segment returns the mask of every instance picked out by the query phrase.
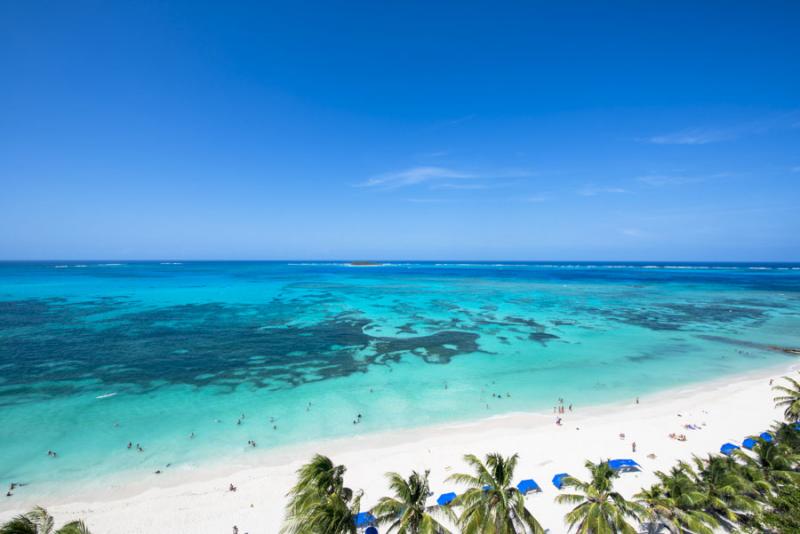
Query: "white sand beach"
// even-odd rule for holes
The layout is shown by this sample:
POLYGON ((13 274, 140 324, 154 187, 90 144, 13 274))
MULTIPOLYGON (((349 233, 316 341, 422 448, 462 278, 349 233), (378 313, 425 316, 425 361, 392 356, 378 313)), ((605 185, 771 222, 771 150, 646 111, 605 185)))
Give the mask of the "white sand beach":
POLYGON ((489 452, 520 455, 516 478, 534 478, 544 491, 527 496, 528 506, 551 533, 568 532, 562 518, 568 508, 553 503, 558 491, 550 482, 554 474, 564 471, 580 478, 587 476, 583 466, 585 459, 634 458, 643 468, 641 472, 622 474, 616 485, 627 497, 655 480, 654 471, 669 469, 677 460, 719 451, 720 444, 728 441, 738 444, 748 435, 768 429, 782 414, 774 408, 769 381, 793 372, 798 367, 775 369, 664 392, 625 403, 586 408, 579 406, 563 415, 563 426, 556 426, 553 413, 519 413, 463 424, 446 425, 310 444, 262 453, 257 467, 220 466, 204 471, 176 471, 130 484, 101 484, 72 499, 38 500, 33 496, 14 496, 13 509, 4 508, 0 521, 25 510, 34 502, 46 506, 58 523, 83 517, 95 534, 228 534, 236 524, 240 533, 269 534, 278 532, 283 516, 284 495, 293 483, 295 470, 315 452, 331 456, 334 461, 347 466, 346 482, 349 487, 364 489, 362 508, 370 508, 387 490, 383 473, 393 470, 405 475, 411 470, 430 470, 431 486, 436 495, 461 488, 444 480, 451 474, 466 469, 460 458, 466 453, 482 455, 489 452), (668 438, 669 433, 686 434, 686 443, 668 438), (699 431, 684 428, 688 424, 699 425, 699 431), (227 491, 231 482, 239 489, 235 492, 227 491), (634 440, 638 450, 631 452, 634 440))

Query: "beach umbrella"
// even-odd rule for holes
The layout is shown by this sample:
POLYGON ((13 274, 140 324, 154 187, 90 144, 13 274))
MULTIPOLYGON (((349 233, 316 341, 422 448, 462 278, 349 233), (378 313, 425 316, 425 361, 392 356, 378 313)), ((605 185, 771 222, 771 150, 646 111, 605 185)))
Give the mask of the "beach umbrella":
POLYGON ((733 451, 740 448, 740 447, 734 444, 730 443, 726 443, 721 446, 720 451, 723 454, 728 455, 732 454, 733 451))
POLYGON ((760 438, 764 440, 765 442, 769 442, 773 441, 773 437, 770 433, 766 432, 764 432, 760 434, 760 438))
POLYGON ((747 438, 742 442, 742 446, 746 448, 747 449, 753 449, 753 448, 757 443, 757 441, 753 438, 747 438))
POLYGON ((445 506, 451 503, 457 496, 455 492, 449 492, 440 495, 437 499, 437 504, 441 506, 445 506))
POLYGON ((377 528, 373 527, 375 526, 370 526, 370 527, 366 529, 365 534, 379 534, 377 528))
POLYGON ((517 484, 517 488, 522 494, 526 494, 535 491, 539 492, 542 490, 537 483, 532 479, 526 479, 521 481, 517 484))
POLYGON ((553 485, 558 489, 562 489, 564 479, 569 477, 571 476, 567 473, 559 473, 554 476, 552 480, 553 485))
POLYGON ((642 468, 638 463, 631 459, 613 459, 608 461, 609 467, 615 471, 630 471, 639 470, 642 468))
POLYGON ((361 512, 354 517, 354 522, 356 527, 363 527, 371 525, 375 523, 375 517, 371 513, 367 512, 361 512))

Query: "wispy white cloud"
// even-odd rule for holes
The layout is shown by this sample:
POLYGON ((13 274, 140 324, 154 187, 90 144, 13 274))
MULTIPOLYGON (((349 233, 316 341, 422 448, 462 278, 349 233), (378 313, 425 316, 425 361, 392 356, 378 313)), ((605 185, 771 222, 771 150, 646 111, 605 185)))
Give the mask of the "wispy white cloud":
POLYGON ((531 195, 523 198, 523 201, 530 203, 542 203, 546 202, 550 200, 551 196, 547 194, 534 194, 536 195, 531 195))
POLYGON ((477 115, 473 113, 466 115, 453 119, 443 121, 443 124, 450 125, 457 125, 474 119, 477 115))
POLYGON ((733 139, 737 136, 731 131, 719 130, 691 129, 678 132, 650 137, 647 141, 652 144, 665 145, 701 145, 733 139))
POLYGON ((747 122, 716 128, 692 128, 650 137, 644 140, 652 144, 667 145, 700 145, 733 140, 750 135, 764 134, 772 130, 781 129, 796 128, 799 111, 792 111, 774 115, 747 122))
POLYGON ((375 176, 357 185, 361 187, 373 187, 396 188, 420 184, 445 179, 469 179, 479 177, 473 174, 442 167, 432 166, 420 166, 400 171, 387 173, 375 176))
POLYGON ((450 154, 450 150, 437 150, 439 151, 434 151, 422 153, 418 154, 418 157, 423 158, 438 158, 446 156, 450 154))
POLYGON ((620 233, 626 236, 639 238, 647 236, 647 233, 637 228, 624 228, 620 229, 620 233))
POLYGON ((617 187, 600 187, 594 186, 588 185, 590 186, 585 186, 577 191, 579 195, 588 197, 592 196, 596 196, 602 194, 618 194, 625 193, 629 192, 625 189, 617 187))
POLYGON ((449 190, 483 190, 492 188, 493 186, 489 184, 485 183, 442 183, 440 184, 432 184, 430 189, 449 190))
POLYGON ((644 175, 637 178, 638 181, 654 187, 671 186, 698 183, 713 179, 722 178, 732 176, 732 173, 723 172, 705 175, 688 175, 681 173, 672 173, 662 174, 656 173, 644 175))
POLYGON ((508 179, 518 179, 533 176, 530 171, 518 169, 506 169, 493 171, 471 172, 437 166, 417 166, 405 170, 386 173, 374 176, 355 186, 382 189, 394 189, 406 187, 426 185, 429 189, 450 190, 473 190, 492 189, 514 185, 516 181, 508 179))
POLYGON ((412 197, 404 199, 408 202, 422 204, 443 203, 448 201, 448 199, 442 198, 418 197, 412 197))

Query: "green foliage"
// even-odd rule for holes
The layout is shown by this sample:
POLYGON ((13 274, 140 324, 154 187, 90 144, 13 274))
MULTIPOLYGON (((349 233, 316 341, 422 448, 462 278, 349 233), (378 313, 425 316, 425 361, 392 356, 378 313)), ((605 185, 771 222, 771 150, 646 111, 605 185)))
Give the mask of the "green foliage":
POLYGON ((643 510, 642 517, 648 533, 655 534, 664 530, 671 532, 679 532, 686 531, 698 534, 711 534, 719 525, 715 518, 704 510, 705 497, 703 492, 698 488, 690 474, 692 468, 685 463, 681 463, 667 474, 660 472, 655 473, 659 479, 659 483, 639 492, 635 497, 643 510))
POLYGON ((516 454, 506 458, 499 454, 493 453, 486 456, 484 461, 473 455, 466 455, 464 459, 474 472, 467 474, 455 474, 447 479, 466 486, 467 490, 456 498, 450 506, 463 508, 458 520, 458 524, 463 534, 543 534, 544 530, 530 511, 526 508, 524 496, 513 484, 514 472, 519 458, 516 454))
POLYGON ((786 384, 773 386, 773 390, 780 394, 774 398, 776 406, 784 408, 784 416, 787 421, 792 423, 800 421, 800 381, 790 377, 782 377, 786 384))
POLYGON ((379 502, 371 511, 380 525, 389 525, 387 533, 408 534, 449 534, 448 530, 438 522, 435 516, 442 516, 454 518, 451 509, 437 506, 427 506, 426 502, 430 492, 428 480, 429 470, 421 475, 415 471, 406 479, 396 473, 387 473, 388 483, 395 496, 381 498, 379 502))
POLYGON ((343 476, 346 471, 345 466, 336 466, 327 456, 315 455, 310 462, 298 469, 298 481, 288 493, 289 500, 286 510, 286 517, 281 532, 285 534, 356 534, 356 529, 353 519, 360 509, 360 493, 355 496, 352 490, 344 486, 343 476))
POLYGON ((68 523, 56 532, 56 534, 91 534, 83 521, 74 521, 69 523, 68 523))
POLYGON ((44 508, 37 506, 27 513, 14 518, 0 526, 0 534, 91 534, 88 528, 82 521, 75 521, 68 523, 59 529, 54 531, 54 519, 44 508))
POLYGON ((775 437, 776 441, 788 447, 796 454, 800 454, 800 431, 794 428, 794 424, 789 424, 785 422, 779 422, 773 425, 772 432, 775 437))
POLYGON ((779 534, 795 534, 800 532, 800 486, 795 484, 790 486, 785 486, 778 489, 777 494, 770 499, 769 504, 769 508, 764 515, 762 523, 779 534))
POLYGON ((619 475, 606 462, 594 463, 588 460, 585 465, 592 475, 588 483, 573 477, 566 478, 562 484, 567 488, 572 488, 576 492, 559 495, 555 502, 577 505, 564 518, 571 528, 582 534, 636 534, 637 530, 631 522, 638 523, 639 518, 645 514, 645 510, 639 504, 628 501, 613 489, 613 481, 619 475))

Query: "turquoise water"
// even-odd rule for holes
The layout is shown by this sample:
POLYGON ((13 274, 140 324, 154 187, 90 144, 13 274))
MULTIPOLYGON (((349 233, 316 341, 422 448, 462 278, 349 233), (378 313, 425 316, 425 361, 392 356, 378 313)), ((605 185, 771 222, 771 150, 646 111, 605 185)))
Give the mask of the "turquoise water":
POLYGON ((800 266, 727 264, 470 264, 392 263, 376 267, 355 267, 339 263, 70 263, 0 263, 0 483, 27 482, 24 492, 44 492, 53 481, 81 481, 120 472, 135 473, 235 459, 254 453, 247 441, 256 440, 259 449, 312 440, 481 417, 523 410, 550 410, 559 396, 579 405, 613 401, 719 376, 790 362, 789 356, 769 346, 800 346, 800 266), (128 442, 142 444, 143 452, 127 449, 128 442))

